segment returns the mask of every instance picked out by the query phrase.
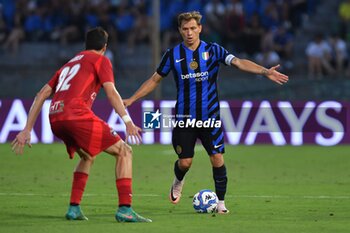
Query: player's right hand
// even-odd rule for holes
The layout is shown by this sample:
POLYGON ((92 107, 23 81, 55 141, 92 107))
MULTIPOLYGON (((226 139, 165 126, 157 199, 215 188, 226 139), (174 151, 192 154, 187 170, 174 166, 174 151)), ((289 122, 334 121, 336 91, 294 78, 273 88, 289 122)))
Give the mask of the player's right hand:
POLYGON ((26 130, 24 130, 20 132, 12 142, 11 144, 12 148, 12 152, 13 151, 18 155, 23 153, 23 149, 26 143, 31 148, 32 146, 30 142, 31 138, 30 131, 26 130))

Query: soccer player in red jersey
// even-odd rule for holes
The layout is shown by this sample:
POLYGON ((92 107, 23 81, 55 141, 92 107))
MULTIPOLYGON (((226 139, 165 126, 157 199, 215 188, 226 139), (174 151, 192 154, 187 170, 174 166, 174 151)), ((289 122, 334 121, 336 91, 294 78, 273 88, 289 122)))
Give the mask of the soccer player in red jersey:
POLYGON ((126 126, 126 140, 130 139, 137 143, 142 141, 139 133, 141 129, 135 125, 126 111, 121 98, 115 87, 112 66, 108 58, 104 56, 107 45, 108 35, 106 31, 98 27, 87 32, 85 43, 86 50, 82 51, 60 68, 46 85, 38 92, 29 112, 25 128, 18 134, 12 143, 12 149, 17 154, 22 154, 25 143, 31 147, 30 140, 30 133, 45 100, 53 94, 49 115, 51 128, 55 136, 63 140, 70 158, 73 158, 75 152, 80 156, 80 160, 74 171, 69 209, 65 217, 69 220, 87 220, 80 208, 80 204, 91 167, 97 154, 104 151, 116 158, 115 174, 119 200, 119 207, 115 215, 116 220, 120 222, 150 222, 152 221, 137 214, 131 207, 132 197, 132 150, 107 123, 102 120, 92 112, 91 107, 98 92, 103 87, 111 104, 116 112, 121 116, 126 126))

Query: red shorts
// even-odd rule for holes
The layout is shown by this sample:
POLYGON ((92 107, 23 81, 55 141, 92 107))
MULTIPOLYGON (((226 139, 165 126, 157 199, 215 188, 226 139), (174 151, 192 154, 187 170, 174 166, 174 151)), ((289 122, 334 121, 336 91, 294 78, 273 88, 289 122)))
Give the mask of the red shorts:
POLYGON ((104 150, 116 143, 121 139, 119 135, 105 122, 96 116, 93 116, 89 119, 79 120, 75 120, 59 121, 51 122, 51 127, 54 135, 61 139, 65 144, 69 155, 71 159, 74 157, 74 153, 80 148, 91 155, 91 156, 95 156, 104 150))

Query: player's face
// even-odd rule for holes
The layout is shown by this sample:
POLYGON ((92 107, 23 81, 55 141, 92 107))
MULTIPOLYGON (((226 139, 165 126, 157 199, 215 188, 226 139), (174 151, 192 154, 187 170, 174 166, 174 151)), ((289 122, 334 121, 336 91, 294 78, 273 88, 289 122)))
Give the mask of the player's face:
POLYGON ((183 21, 180 28, 179 27, 179 31, 182 37, 185 44, 185 45, 190 46, 194 45, 199 42, 199 35, 202 29, 202 26, 197 24, 196 20, 194 19, 192 19, 188 21, 183 21))

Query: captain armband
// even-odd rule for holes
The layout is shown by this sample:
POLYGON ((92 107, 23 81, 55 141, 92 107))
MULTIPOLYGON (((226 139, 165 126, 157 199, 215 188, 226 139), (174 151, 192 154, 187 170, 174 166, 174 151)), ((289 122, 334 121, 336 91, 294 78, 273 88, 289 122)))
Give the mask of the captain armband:
POLYGON ((229 66, 233 65, 231 64, 232 60, 236 57, 234 55, 230 54, 227 56, 226 56, 225 60, 225 64, 229 66))

